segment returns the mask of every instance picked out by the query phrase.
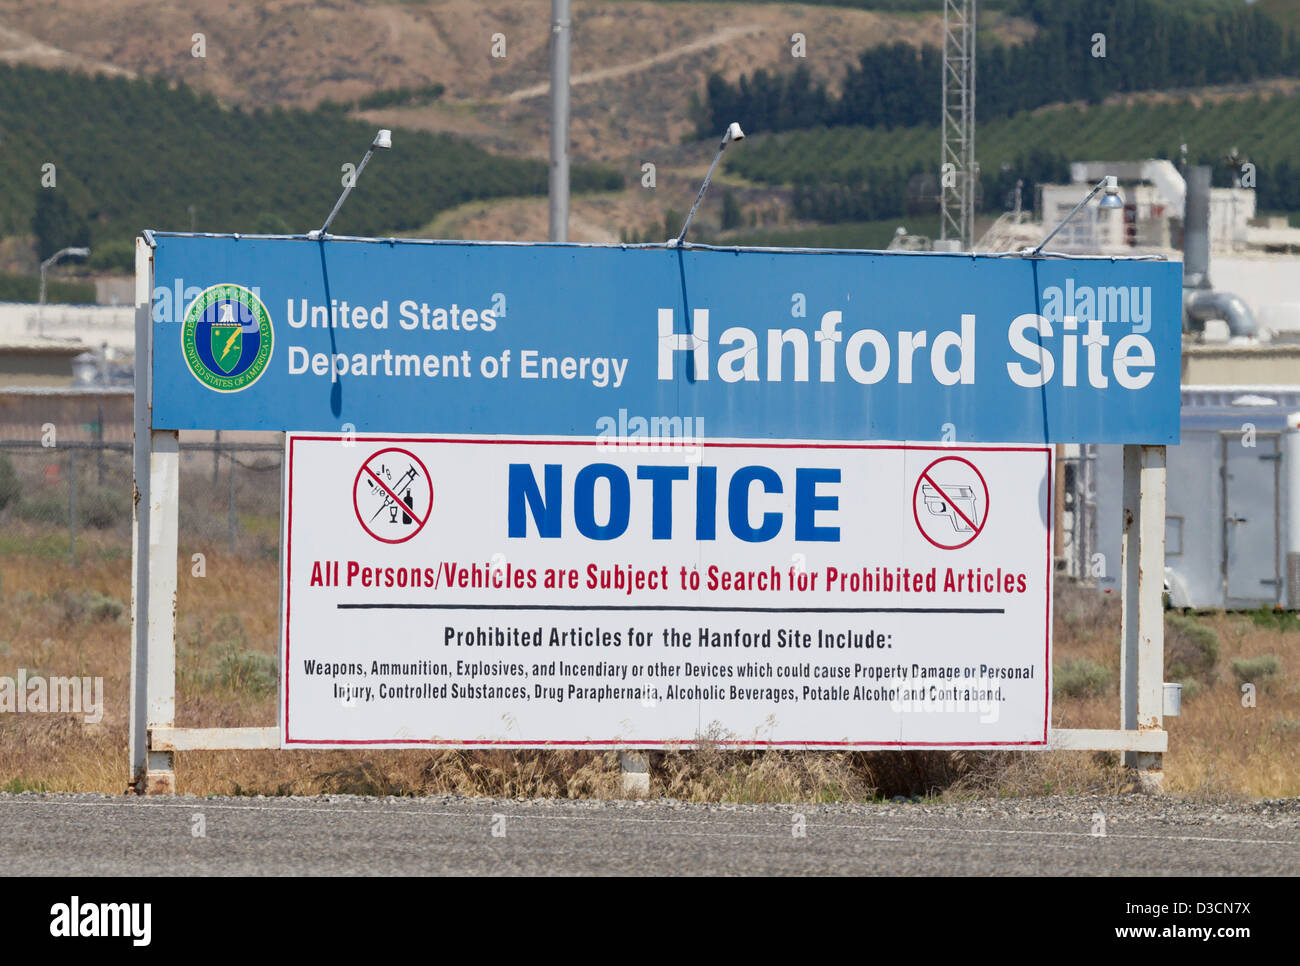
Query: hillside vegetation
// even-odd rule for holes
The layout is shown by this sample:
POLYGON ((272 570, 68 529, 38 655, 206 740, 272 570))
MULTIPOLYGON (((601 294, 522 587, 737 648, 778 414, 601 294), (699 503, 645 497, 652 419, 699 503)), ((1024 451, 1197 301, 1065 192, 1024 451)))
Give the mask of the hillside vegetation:
MULTIPOLYGON (((214 97, 158 78, 149 81, 0 65, 0 121, 10 176, 0 181, 0 230, 9 235, 29 231, 40 195, 55 192, 88 227, 91 246, 128 239, 143 228, 232 232, 304 232, 321 224, 342 187, 342 164, 356 164, 374 135, 374 127, 329 109, 246 110, 221 107, 214 97)), ((457 138, 429 133, 397 131, 393 149, 379 154, 357 185, 353 202, 342 210, 333 228, 339 234, 387 234, 417 227, 441 211, 472 199, 546 193, 546 165, 536 161, 496 156, 457 138)), ((619 188, 623 178, 607 169, 575 165, 572 175, 574 191, 619 188)))
MULTIPOLYGON (((547 9, 539 0, 455 0, 322 4, 293 0, 144 5, 138 0, 0 0, 0 54, 17 61, 78 63, 116 77, 0 68, 0 119, 12 175, 0 187, 0 234, 29 237, 43 195, 42 222, 60 224, 61 239, 37 232, 39 250, 88 239, 94 268, 130 267, 129 237, 143 226, 201 230, 304 231, 319 224, 339 190, 342 164, 357 161, 377 126, 396 128, 395 149, 379 155, 337 223, 339 232, 385 235, 438 229, 467 237, 539 238, 545 231, 547 9), (43 164, 56 165, 59 191, 39 187, 43 164), (205 57, 191 56, 195 29, 205 36, 205 57), (504 35, 506 56, 492 57, 490 39, 504 35)), ((725 124, 738 119, 753 137, 733 152, 698 221, 700 236, 782 237, 787 230, 918 221, 936 211, 942 0, 825 0, 808 4, 575 0, 572 132, 574 156, 611 167, 574 167, 574 198, 572 237, 592 241, 665 237, 676 232, 725 124), (807 39, 807 57, 791 56, 796 32, 807 39), (647 162, 656 166, 657 184, 643 184, 647 162)), ((1296 83, 1300 51, 1286 3, 1225 0, 985 0, 980 4, 978 155, 983 212, 1009 208, 1019 181, 1023 206, 1032 207, 1037 184, 1067 180, 1069 160, 1164 156, 1214 164, 1219 185, 1241 171, 1220 163, 1230 153, 1255 164, 1261 211, 1299 211, 1296 83), (1106 34, 1106 57, 1093 57, 1093 34, 1106 34)), ((874 239, 885 228, 851 229, 874 239)))
MULTIPOLYGON (((1032 205, 1035 184, 1068 180, 1068 161, 1089 159, 1177 158, 1182 144, 1187 144, 1189 162, 1214 165, 1216 182, 1223 185, 1241 171, 1224 163, 1233 150, 1256 165, 1258 209, 1297 212, 1300 202, 1300 94, 1278 94, 1196 104, 1188 99, 1088 107, 1067 105, 1020 113, 980 125, 977 142, 984 210, 1007 208, 1008 195, 1023 178, 1025 207, 1032 205)), ((940 137, 937 124, 891 130, 856 127, 822 128, 753 138, 727 158, 728 171, 763 185, 794 187, 794 208, 799 217, 826 222, 872 220, 927 210, 936 193, 935 165, 940 137)))
MULTIPOLYGON (((315 106, 325 101, 362 105, 366 120, 377 125, 459 134, 502 154, 546 158, 549 4, 542 0, 333 0, 170 0, 0 0, 0 22, 17 40, 0 33, 0 57, 39 65, 121 70, 148 77, 160 75, 243 107, 315 106), (386 91, 431 89, 441 83, 443 95, 424 104, 404 103, 367 108, 369 95, 386 91), (203 57, 194 56, 194 34, 204 35, 203 57), (504 39, 494 57, 494 35, 504 39)), ((798 31, 806 37, 806 62, 817 80, 833 84, 862 50, 882 43, 937 44, 941 38, 939 4, 925 13, 786 3, 654 2, 647 0, 574 0, 572 146, 578 161, 617 160, 634 153, 653 159, 695 130, 689 104, 711 71, 732 80, 759 67, 780 71, 793 64, 791 36, 798 31)), ((981 7, 982 30, 1007 42, 1025 39, 1034 28, 987 7, 981 7)))
MULTIPOLYGON (((1258 8, 1247 6, 1225 9, 1155 0, 1017 0, 1011 11, 1038 27, 1033 38, 1011 46, 986 36, 977 43, 977 120, 984 122, 1048 104, 1082 99, 1095 103, 1114 93, 1248 82, 1300 73, 1300 45, 1293 30, 1287 30, 1258 8)), ((699 130, 701 135, 724 128, 729 119, 744 118, 754 130, 783 130, 821 125, 860 125, 890 128, 937 121, 940 115, 942 54, 936 46, 895 43, 869 47, 845 70, 837 97, 800 65, 777 75, 761 69, 731 84, 718 72, 709 76, 699 130)))

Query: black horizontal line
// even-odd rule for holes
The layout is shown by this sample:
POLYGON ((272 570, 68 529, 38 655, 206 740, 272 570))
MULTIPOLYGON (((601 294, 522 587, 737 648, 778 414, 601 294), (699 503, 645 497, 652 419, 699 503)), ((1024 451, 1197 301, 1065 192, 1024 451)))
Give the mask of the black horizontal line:
POLYGON ((783 613, 863 613, 936 614, 1005 614, 1004 608, 848 607, 768 607, 712 606, 632 605, 547 605, 515 604, 451 604, 429 603, 338 603, 337 609, 401 609, 424 610, 515 610, 538 611, 641 611, 708 612, 783 613))

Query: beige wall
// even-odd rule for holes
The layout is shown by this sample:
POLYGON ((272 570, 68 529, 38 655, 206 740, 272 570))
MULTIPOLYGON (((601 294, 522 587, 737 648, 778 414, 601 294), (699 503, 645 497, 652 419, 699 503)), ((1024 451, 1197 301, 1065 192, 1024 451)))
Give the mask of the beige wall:
POLYGON ((1182 385, 1276 386, 1300 384, 1300 344, 1280 345, 1227 346, 1197 345, 1184 346, 1182 360, 1182 385))
POLYGON ((78 353, 85 351, 85 347, 77 347, 75 351, 69 352, 61 348, 48 351, 16 350, 0 346, 0 387, 68 387, 72 382, 71 358, 78 353))

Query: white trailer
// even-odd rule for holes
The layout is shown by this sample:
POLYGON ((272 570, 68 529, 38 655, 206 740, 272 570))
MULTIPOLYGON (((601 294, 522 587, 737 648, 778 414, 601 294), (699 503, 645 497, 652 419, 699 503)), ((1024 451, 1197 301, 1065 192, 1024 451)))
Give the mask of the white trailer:
MULTIPOLYGON (((1165 585, 1171 607, 1253 609, 1263 606, 1300 609, 1300 387, 1184 387, 1182 394, 1181 443, 1168 449, 1168 480, 1165 528, 1165 585)), ((1088 491, 1075 494, 1075 505, 1092 511, 1077 514, 1073 537, 1077 545, 1095 548, 1080 575, 1094 580, 1103 591, 1118 592, 1122 493, 1122 446, 1102 445, 1083 449, 1075 476, 1088 491)))

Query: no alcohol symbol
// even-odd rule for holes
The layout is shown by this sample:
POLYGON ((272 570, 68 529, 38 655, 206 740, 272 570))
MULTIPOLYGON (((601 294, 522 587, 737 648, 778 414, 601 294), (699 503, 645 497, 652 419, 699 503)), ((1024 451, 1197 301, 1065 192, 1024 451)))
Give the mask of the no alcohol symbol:
POLYGON ((432 489, 430 476, 426 466, 413 454, 401 448, 387 448, 372 455, 361 467, 354 482, 354 508, 360 525, 374 538, 386 543, 401 543, 411 539, 422 530, 430 515, 432 504, 432 489))

